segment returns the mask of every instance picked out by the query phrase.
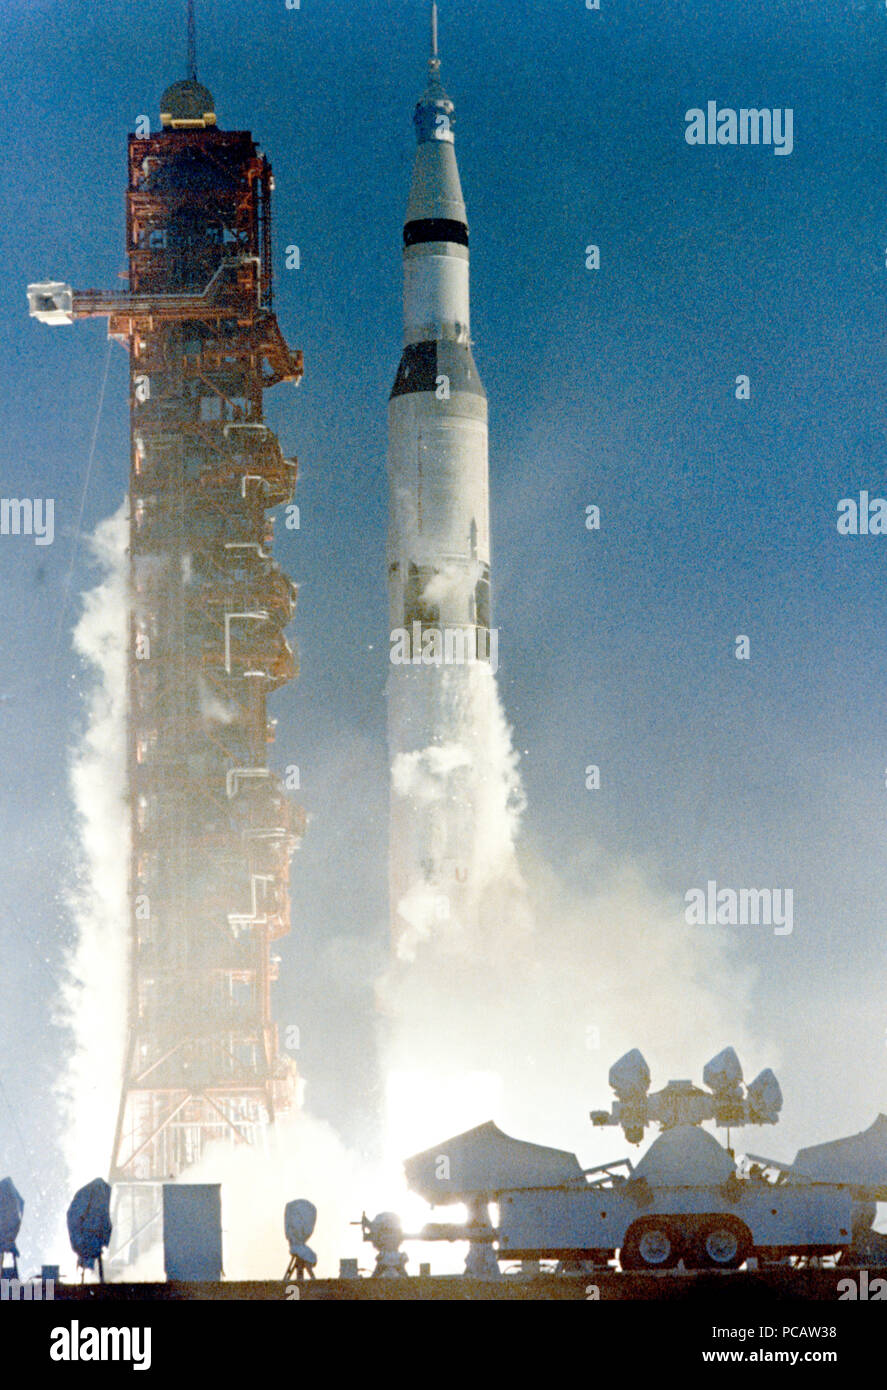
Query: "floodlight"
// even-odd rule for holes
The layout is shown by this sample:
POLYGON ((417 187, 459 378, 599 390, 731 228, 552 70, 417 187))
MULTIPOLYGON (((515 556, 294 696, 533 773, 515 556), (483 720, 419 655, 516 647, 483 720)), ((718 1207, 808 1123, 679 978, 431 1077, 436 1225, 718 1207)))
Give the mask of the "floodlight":
POLYGON ((641 1100, 649 1090, 651 1077, 648 1065, 639 1049, 632 1049, 615 1062, 610 1069, 608 1079, 611 1086, 620 1101, 641 1100))
POLYGON ((735 1050, 731 1047, 727 1047, 710 1060, 703 1069, 703 1083, 717 1095, 727 1092, 735 1094, 743 1079, 742 1068, 735 1050))
POLYGON ((92 1269, 98 1260, 100 1277, 102 1273, 102 1252, 110 1241, 112 1232, 110 1213, 111 1187, 104 1179, 97 1178, 77 1191, 68 1209, 67 1224, 72 1249, 78 1257, 78 1265, 85 1269, 92 1269))
POLYGON ((783 1103, 783 1099, 779 1083, 772 1070, 766 1068, 747 1087, 747 1099, 750 1119, 754 1123, 776 1123, 783 1103))

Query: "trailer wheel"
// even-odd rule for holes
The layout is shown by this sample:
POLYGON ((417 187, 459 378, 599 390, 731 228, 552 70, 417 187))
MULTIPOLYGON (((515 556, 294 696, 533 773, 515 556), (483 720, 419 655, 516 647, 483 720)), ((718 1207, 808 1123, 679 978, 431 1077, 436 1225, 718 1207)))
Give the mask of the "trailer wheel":
POLYGON ((620 1263, 623 1270, 669 1269, 674 1267, 681 1255, 679 1238, 673 1227, 666 1221, 656 1218, 648 1218, 634 1223, 626 1233, 620 1253, 620 1263))
POLYGON ((736 1269, 744 1262, 751 1250, 751 1237, 743 1223, 729 1216, 708 1218, 700 1227, 694 1245, 694 1264, 701 1268, 736 1269))

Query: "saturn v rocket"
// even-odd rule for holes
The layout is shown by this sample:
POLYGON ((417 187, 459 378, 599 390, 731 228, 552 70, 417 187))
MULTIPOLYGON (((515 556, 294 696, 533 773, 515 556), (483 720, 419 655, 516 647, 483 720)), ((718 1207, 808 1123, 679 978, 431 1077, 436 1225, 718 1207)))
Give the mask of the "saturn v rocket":
POLYGON ((390 886, 393 944, 400 959, 413 959, 426 940, 460 950, 476 929, 483 884, 497 847, 489 843, 489 829, 499 818, 485 815, 485 802, 497 794, 489 761, 501 736, 493 676, 498 662, 497 634, 491 627, 487 399, 471 352, 468 225, 454 148, 453 105, 441 83, 434 4, 428 83, 413 112, 417 146, 403 234, 403 299, 404 345, 388 407, 389 528, 387 554, 391 636, 387 700, 391 763, 390 886))

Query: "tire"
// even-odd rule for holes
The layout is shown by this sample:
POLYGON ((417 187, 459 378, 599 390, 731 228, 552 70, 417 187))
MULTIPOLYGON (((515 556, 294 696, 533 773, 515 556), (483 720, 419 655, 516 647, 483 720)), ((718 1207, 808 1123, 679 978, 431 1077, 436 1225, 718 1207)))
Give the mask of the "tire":
POLYGON ((682 1254, 680 1236, 668 1220, 654 1217, 649 1217, 634 1223, 626 1233, 620 1253, 620 1264, 623 1270, 657 1270, 674 1268, 682 1254))
POLYGON ((700 1225, 693 1243, 692 1257, 694 1268, 731 1270, 739 1268, 751 1251, 752 1244, 750 1234, 742 1222, 728 1215, 706 1218, 700 1225))

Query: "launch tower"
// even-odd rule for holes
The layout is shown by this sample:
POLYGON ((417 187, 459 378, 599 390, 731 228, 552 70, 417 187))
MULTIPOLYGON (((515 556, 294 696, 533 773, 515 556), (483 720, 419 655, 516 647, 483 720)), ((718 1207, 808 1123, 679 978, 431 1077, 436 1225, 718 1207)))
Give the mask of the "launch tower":
POLYGON ((197 82, 190 14, 188 76, 162 94, 160 131, 129 137, 127 211, 128 291, 122 294, 80 293, 56 282, 28 287, 32 314, 50 324, 107 315, 110 334, 129 351, 131 427, 130 510, 131 602, 129 664, 128 784, 131 819, 130 922, 130 975, 129 1044, 110 1177, 118 1187, 117 1223, 134 1238, 158 1210, 158 1185, 198 1161, 212 1140, 260 1143, 267 1124, 292 1101, 292 1065, 281 1059, 271 1012, 272 944, 289 930, 289 862, 301 831, 301 816, 266 763, 275 727, 265 708, 268 695, 296 676, 296 661, 283 631, 293 615, 297 589, 272 558, 273 508, 291 502, 297 469, 263 419, 263 392, 280 381, 299 382, 303 359, 283 339, 272 305, 270 166, 248 132, 218 129, 211 93, 197 82))

